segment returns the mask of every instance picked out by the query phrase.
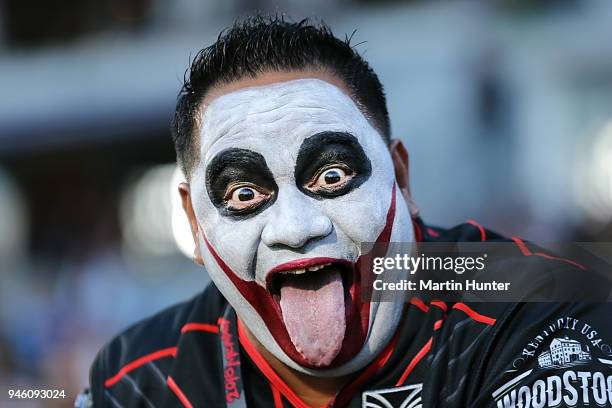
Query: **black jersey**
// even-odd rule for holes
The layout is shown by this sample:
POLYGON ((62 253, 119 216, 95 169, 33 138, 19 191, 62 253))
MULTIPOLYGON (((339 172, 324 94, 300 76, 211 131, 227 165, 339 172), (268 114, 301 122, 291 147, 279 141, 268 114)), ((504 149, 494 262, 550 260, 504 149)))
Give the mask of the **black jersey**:
MULTIPOLYGON (((407 306, 401 322, 393 338, 382 352, 336 395, 328 407, 553 407, 612 406, 612 308, 609 304, 555 303, 448 303, 440 301, 426 302, 413 298, 407 306)), ((215 286, 211 284, 204 292, 133 326, 115 338, 101 350, 92 366, 89 393, 79 399, 84 407, 91 400, 96 407, 308 407, 274 371, 244 334, 242 324, 215 286)), ((418 219, 415 227, 418 241, 462 241, 507 240, 471 221, 448 230, 427 227, 418 219)), ((573 266, 559 258, 534 255, 529 243, 514 238, 520 262, 547 261, 551 268, 573 266)))

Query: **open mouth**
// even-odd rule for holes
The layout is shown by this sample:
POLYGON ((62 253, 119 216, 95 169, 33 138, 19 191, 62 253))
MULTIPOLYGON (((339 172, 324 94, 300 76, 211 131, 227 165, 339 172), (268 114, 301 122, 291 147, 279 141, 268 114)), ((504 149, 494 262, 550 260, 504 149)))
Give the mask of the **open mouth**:
POLYGON ((266 278, 268 290, 274 301, 276 311, 284 323, 291 341, 296 349, 307 362, 314 366, 328 366, 339 353, 345 337, 347 325, 353 317, 355 300, 355 268, 351 262, 332 258, 311 258, 292 261, 278 266, 269 272, 266 278))

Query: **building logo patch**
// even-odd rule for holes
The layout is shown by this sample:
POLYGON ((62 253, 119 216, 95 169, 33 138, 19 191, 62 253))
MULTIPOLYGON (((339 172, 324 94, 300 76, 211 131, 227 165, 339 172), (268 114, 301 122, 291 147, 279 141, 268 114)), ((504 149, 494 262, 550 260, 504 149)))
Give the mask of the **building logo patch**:
POLYGON ((562 338, 556 338, 551 341, 549 348, 538 356, 538 366, 543 369, 564 368, 588 363, 592 360, 590 351, 588 346, 584 346, 578 341, 566 337, 562 338))
POLYGON ((600 335, 600 331, 584 321, 571 317, 562 317, 547 326, 526 345, 506 373, 509 378, 491 394, 497 408, 555 407, 559 406, 570 407, 594 406, 601 407, 612 407, 612 348, 609 341, 600 335))

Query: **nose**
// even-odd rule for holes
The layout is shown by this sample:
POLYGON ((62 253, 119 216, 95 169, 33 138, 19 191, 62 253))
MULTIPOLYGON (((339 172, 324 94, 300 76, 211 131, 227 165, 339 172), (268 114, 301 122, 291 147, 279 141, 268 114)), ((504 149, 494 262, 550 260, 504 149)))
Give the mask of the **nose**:
POLYGON ((313 202, 297 189, 291 189, 280 193, 276 201, 270 209, 273 210, 268 222, 262 232, 262 242, 269 247, 278 246, 287 246, 293 248, 300 248, 310 241, 316 239, 324 237, 330 234, 332 230, 332 224, 329 218, 318 209, 313 202))

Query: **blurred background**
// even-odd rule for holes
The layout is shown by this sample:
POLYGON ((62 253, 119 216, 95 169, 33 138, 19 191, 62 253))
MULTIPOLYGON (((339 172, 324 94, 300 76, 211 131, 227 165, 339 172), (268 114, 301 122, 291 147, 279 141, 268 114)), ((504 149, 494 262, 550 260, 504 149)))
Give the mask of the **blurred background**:
POLYGON ((181 177, 174 164, 175 156, 168 130, 175 99, 191 56, 214 41, 221 29, 255 10, 285 12, 294 18, 322 17, 339 37, 357 30, 353 38, 386 87, 394 136, 403 139, 411 154, 412 191, 427 223, 449 226, 472 218, 500 232, 543 241, 612 240, 612 2, 605 0, 437 1, 301 0, 57 0, 0 0, 0 391, 0 405, 5 406, 7 388, 61 388, 68 392, 65 402, 18 403, 18 407, 70 406, 77 391, 87 384, 89 366, 99 348, 125 326, 200 291, 208 281, 207 273, 190 262, 191 238, 177 201, 176 187, 181 177))

